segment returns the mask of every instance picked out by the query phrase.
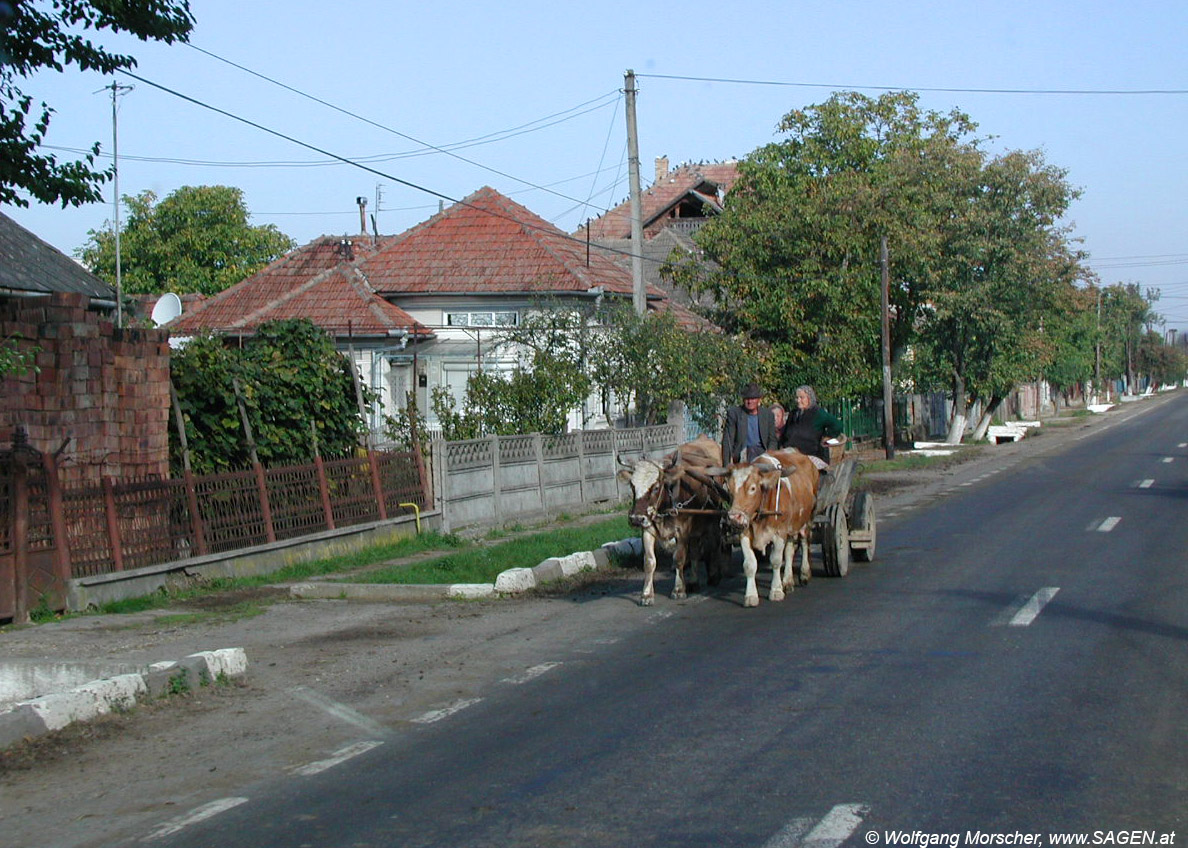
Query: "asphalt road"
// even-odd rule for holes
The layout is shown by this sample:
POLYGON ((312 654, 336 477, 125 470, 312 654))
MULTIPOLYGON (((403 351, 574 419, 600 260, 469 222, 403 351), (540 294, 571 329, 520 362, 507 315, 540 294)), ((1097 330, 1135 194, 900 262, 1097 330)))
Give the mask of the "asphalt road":
POLYGON ((433 708, 410 717, 381 707, 378 692, 310 696, 351 730, 326 757, 214 794, 191 786, 195 802, 137 838, 140 843, 165 846, 598 846, 702 846, 754 848, 793 846, 1058 844, 1061 833, 1089 844, 1185 844, 1188 827, 1188 520, 1188 398, 1179 397, 1106 428, 1094 429, 1001 470, 989 469, 921 508, 880 521, 876 563, 855 566, 846 580, 821 578, 774 605, 742 609, 740 580, 677 604, 661 582, 655 608, 641 608, 614 594, 572 602, 567 614, 509 641, 495 669, 467 680, 433 708))

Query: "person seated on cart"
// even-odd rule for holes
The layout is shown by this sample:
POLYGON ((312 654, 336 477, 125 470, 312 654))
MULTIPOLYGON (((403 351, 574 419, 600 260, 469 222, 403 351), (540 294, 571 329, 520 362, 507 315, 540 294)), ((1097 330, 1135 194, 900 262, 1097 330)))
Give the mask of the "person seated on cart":
POLYGON ((841 437, 843 432, 841 422, 834 416, 819 406, 814 390, 809 385, 800 385, 795 391, 796 404, 794 409, 788 417, 778 446, 794 448, 807 456, 819 458, 827 466, 830 461, 830 451, 826 440, 841 437))

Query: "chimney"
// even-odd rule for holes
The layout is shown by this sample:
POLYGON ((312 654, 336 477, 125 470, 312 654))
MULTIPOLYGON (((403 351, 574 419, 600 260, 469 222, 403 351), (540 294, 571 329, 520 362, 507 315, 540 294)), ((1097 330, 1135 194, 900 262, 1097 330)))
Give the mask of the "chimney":
POLYGON ((655 182, 658 183, 667 177, 669 172, 669 162, 667 156, 662 156, 655 159, 655 182))
POLYGON ((356 201, 359 208, 360 220, 360 230, 361 234, 366 235, 367 231, 366 215, 365 210, 367 203, 367 198, 362 196, 357 196, 356 201))

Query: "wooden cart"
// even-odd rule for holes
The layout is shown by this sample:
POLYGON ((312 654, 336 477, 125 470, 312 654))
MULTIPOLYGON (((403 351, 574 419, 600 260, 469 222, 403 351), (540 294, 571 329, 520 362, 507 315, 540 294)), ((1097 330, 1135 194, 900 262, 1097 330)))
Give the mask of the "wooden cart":
POLYGON ((852 559, 862 562, 874 561, 876 546, 876 519, 873 494, 863 491, 851 494, 851 486, 857 463, 855 456, 845 456, 845 443, 832 447, 830 471, 823 476, 815 507, 813 521, 813 541, 820 545, 825 573, 833 577, 847 576, 852 559))

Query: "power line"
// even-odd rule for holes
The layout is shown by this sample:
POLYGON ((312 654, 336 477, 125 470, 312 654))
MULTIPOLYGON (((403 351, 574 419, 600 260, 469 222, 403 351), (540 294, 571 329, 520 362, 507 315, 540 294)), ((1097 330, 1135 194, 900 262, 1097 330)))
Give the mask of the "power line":
MULTIPOLYGON (((224 116, 312 151, 437 198, 450 203, 463 205, 516 224, 527 229, 537 230, 584 246, 586 240, 576 238, 556 228, 547 229, 513 217, 477 207, 464 201, 376 169, 296 138, 192 97, 150 80, 121 67, 119 72, 131 78, 200 107, 224 116)), ((630 257, 632 252, 606 246, 599 246, 602 250, 630 257)))
MULTIPOLYGON (((279 87, 361 121, 377 128, 393 134, 432 150, 449 156, 471 165, 572 202, 581 202, 576 199, 512 175, 459 155, 447 149, 434 145, 330 103, 244 66, 233 62, 201 48, 191 45, 195 50, 279 87)), ((609 97, 608 93, 594 100, 609 97)))
POLYGON ((1188 89, 1149 89, 1127 90, 1095 89, 1008 89, 972 88, 844 85, 825 83, 815 83, 706 77, 640 73, 637 77, 683 81, 710 82, 732 84, 834 89, 845 90, 909 91, 951 93, 1030 95, 1099 95, 1118 96, 1141 95, 1188 95, 1188 89))

